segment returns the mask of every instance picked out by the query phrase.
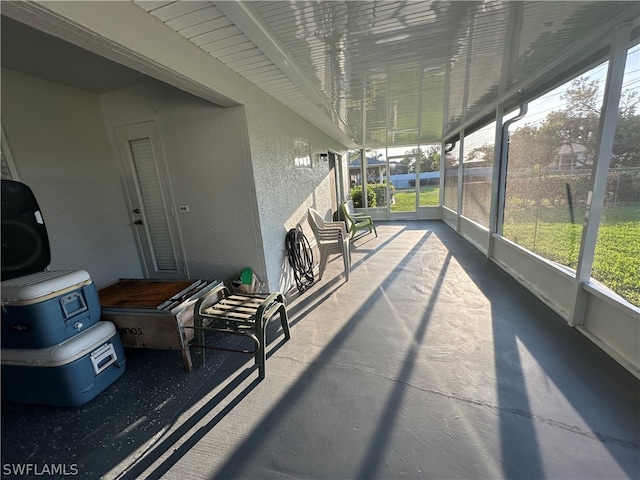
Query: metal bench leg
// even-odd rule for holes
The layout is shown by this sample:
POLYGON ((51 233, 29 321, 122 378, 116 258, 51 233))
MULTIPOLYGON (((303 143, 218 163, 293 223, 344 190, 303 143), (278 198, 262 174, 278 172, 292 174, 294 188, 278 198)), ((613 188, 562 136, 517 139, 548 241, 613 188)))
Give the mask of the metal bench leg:
MULTIPOLYGON (((194 324, 196 328, 194 330, 194 343, 197 345, 204 345, 205 343, 203 324, 202 317, 199 315, 194 315, 194 324)), ((199 366, 205 366, 205 349, 200 347, 193 347, 193 355, 195 358, 195 363, 199 366)))
POLYGON ((279 304, 278 312, 280 316, 281 327, 282 327, 284 334, 286 340, 290 339, 290 331, 288 321, 288 316, 286 306, 286 300, 282 294, 279 294, 276 299, 279 304))
POLYGON ((267 328, 269 321, 273 319, 277 313, 280 317, 281 325, 284 333, 285 339, 290 339, 290 331, 288 323, 288 318, 285 301, 283 296, 279 295, 268 310, 257 315, 256 320, 256 326, 261 343, 260 347, 256 353, 255 362, 259 369, 259 377, 264 378, 266 374, 266 362, 267 328))
POLYGON ((260 344, 255 354, 255 363, 258 367, 259 371, 259 377, 263 379, 266 375, 266 325, 267 321, 264 317, 260 316, 260 318, 256 318, 256 325, 258 329, 258 337, 260 341, 260 344))
POLYGON ((284 332, 285 339, 290 339, 290 333, 288 321, 288 317, 285 304, 281 304, 279 310, 281 325, 284 332))

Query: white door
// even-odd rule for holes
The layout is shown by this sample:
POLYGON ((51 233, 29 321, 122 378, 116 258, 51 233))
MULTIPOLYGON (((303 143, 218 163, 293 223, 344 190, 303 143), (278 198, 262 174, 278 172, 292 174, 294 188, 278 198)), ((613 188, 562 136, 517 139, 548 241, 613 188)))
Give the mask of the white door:
POLYGON ((146 278, 159 279, 178 279, 187 277, 186 265, 171 193, 169 178, 158 132, 154 122, 146 122, 115 128, 115 135, 122 164, 129 198, 130 217, 146 278))

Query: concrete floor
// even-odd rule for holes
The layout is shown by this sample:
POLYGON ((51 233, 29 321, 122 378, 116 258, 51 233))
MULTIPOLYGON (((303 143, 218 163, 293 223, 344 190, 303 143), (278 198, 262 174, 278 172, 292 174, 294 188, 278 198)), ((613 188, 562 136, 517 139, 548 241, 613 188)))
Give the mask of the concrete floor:
POLYGON ((211 355, 208 365, 187 373, 182 371, 178 352, 128 350, 126 374, 90 404, 74 409, 4 404, 2 415, 2 450, 3 478, 8 464, 23 463, 76 465, 77 478, 157 478, 180 479, 229 478, 317 478, 336 479, 431 478, 492 479, 510 478, 588 479, 640 478, 640 382, 470 245, 441 222, 379 222, 379 237, 364 235, 352 244, 353 269, 349 283, 343 280, 340 257, 330 262, 322 281, 289 302, 292 340, 283 343, 277 320, 271 323, 267 377, 260 381, 250 356, 221 353, 211 355))

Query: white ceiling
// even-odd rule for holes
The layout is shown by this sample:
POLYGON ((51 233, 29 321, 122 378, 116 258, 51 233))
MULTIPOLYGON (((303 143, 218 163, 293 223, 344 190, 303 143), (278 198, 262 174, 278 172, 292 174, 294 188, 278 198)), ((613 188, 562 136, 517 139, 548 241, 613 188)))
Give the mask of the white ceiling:
MULTIPOLYGON (((465 125, 482 123, 490 117, 500 101, 511 107, 567 78, 565 73, 602 60, 611 31, 622 21, 632 21, 634 43, 638 40, 640 2, 514 1, 265 1, 250 2, 174 1, 133 1, 142 9, 348 147, 421 144, 441 141, 465 125)), ((2 25, 2 66, 94 91, 106 91, 149 79, 143 74, 5 17, 3 6, 2 25)), ((28 4, 19 2, 10 11, 24 15, 18 7, 28 4)))
POLYGON ((612 27, 624 20, 638 21, 639 2, 511 1, 257 1, 253 2, 167 1, 135 1, 137 5, 311 122, 318 124, 329 119, 352 138, 355 146, 404 145, 439 141, 466 122, 480 120, 491 112, 499 100, 526 96, 529 92, 587 58, 603 46, 612 27))

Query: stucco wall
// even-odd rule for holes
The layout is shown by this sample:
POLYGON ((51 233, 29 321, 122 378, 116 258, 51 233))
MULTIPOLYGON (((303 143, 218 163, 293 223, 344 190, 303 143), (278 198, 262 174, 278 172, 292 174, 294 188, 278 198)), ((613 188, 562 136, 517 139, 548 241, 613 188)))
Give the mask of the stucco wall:
POLYGON ((133 237, 117 170, 112 160, 99 102, 98 95, 7 70, 2 68, 2 123, 16 166, 20 180, 31 187, 42 210, 50 240, 52 258, 50 270, 82 269, 87 270, 98 288, 122 277, 140 277, 142 272, 133 237))
POLYGON ((251 162, 246 130, 245 114, 242 107, 222 108, 158 82, 142 85, 101 95, 101 99, 109 136, 113 139, 113 127, 144 121, 154 121, 158 127, 168 170, 190 276, 194 278, 212 278, 227 281, 238 276, 243 268, 252 267, 261 278, 266 275, 251 162), (188 206, 189 212, 179 212, 179 205, 188 206))
MULTIPOLYGON (((158 22, 131 2, 100 2, 90 6, 82 2, 50 2, 43 7, 56 12, 57 19, 66 18, 84 27, 74 40, 87 48, 143 70, 149 68, 148 73, 154 71, 157 64, 167 70, 159 75, 177 86, 182 82, 169 72, 177 72, 216 92, 224 99, 229 99, 245 106, 249 145, 266 270, 264 274, 254 265, 245 265, 258 270, 258 274, 270 289, 287 289, 291 286, 284 249, 285 232, 300 222, 305 222, 308 207, 313 205, 320 211, 328 210, 330 203, 329 180, 326 176, 328 169, 326 163, 315 167, 315 154, 330 148, 338 152, 345 151, 344 147, 208 55, 158 22), (294 143, 298 138, 309 142, 314 168, 310 170, 295 169, 293 162, 294 143), (106 45, 104 38, 139 54, 139 59, 124 55, 106 45), (87 30, 98 33, 100 39, 92 39, 86 35, 87 30)), ((306 234, 312 238, 311 230, 303 226, 306 234)), ((63 34, 68 37, 74 35, 67 30, 63 34)))
MULTIPOLYGON (((245 266, 254 268, 271 289, 286 289, 291 285, 287 278, 284 242, 286 230, 305 220, 308 207, 313 205, 322 212, 329 209, 330 195, 327 163, 317 164, 317 153, 331 149, 338 152, 345 151, 344 147, 211 57, 130 2, 45 2, 37 4, 11 4, 6 11, 9 16, 52 34, 61 36, 87 49, 137 69, 185 90, 215 101, 217 97, 224 105, 243 104, 247 118, 234 117, 238 136, 246 132, 248 141, 242 143, 249 151, 260 229, 258 240, 263 241, 262 266, 248 258, 245 266), (294 141, 302 139, 309 143, 314 168, 308 170, 296 169, 293 164, 294 141)), ((184 215, 179 219, 184 230, 185 245, 191 242, 188 223, 184 215)), ((172 168, 171 175, 182 175, 172 168)), ((194 267, 192 275, 202 270, 194 267)), ((184 179, 176 179, 176 184, 181 184, 184 179)), ((306 228, 305 233, 311 237, 310 229, 306 228)))
POLYGON ((310 206, 327 215, 331 207, 331 188, 328 162, 319 160, 319 153, 331 149, 342 153, 345 148, 269 97, 261 94, 252 96, 246 107, 260 221, 270 288, 286 291, 293 286, 293 276, 286 259, 285 238, 287 231, 299 224, 311 243, 315 239, 307 222, 307 211, 310 206), (294 160, 296 155, 296 143, 308 145, 311 167, 297 167, 294 160))

